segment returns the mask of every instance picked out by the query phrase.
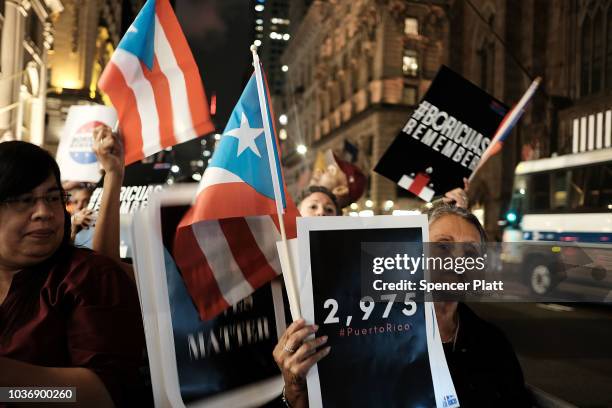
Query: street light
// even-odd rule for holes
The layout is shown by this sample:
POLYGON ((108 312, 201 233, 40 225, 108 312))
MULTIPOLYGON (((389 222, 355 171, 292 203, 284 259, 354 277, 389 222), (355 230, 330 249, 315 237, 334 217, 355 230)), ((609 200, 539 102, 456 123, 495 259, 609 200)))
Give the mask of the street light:
POLYGON ((305 145, 301 144, 297 146, 296 150, 298 154, 304 155, 306 154, 308 149, 307 148, 305 145))

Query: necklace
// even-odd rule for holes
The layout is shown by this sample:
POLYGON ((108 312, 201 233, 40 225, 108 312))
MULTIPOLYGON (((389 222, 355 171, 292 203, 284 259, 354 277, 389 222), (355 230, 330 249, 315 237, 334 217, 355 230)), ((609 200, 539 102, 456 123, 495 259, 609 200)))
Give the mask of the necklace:
POLYGON ((452 337, 447 340, 442 342, 443 344, 447 344, 451 342, 452 340, 452 352, 456 351, 455 350, 457 337, 458 337, 458 333, 460 325, 460 321, 458 313, 457 316, 457 322, 455 331, 452 337))

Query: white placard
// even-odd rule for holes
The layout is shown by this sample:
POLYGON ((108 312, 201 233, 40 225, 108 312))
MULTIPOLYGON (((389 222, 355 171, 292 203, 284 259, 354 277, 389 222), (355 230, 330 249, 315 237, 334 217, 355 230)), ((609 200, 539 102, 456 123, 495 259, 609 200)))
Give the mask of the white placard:
MULTIPOLYGON (((414 371, 410 374, 421 380, 424 372, 431 373, 431 381, 423 381, 423 387, 406 392, 401 398, 408 396, 415 401, 433 394, 436 407, 458 407, 459 403, 445 358, 432 302, 418 302, 414 313, 415 320, 396 319, 402 314, 395 314, 394 323, 401 322, 402 327, 410 326, 409 331, 388 335, 372 333, 372 328, 354 330, 363 334, 357 340, 348 340, 353 326, 360 327, 362 320, 368 323, 375 310, 381 311, 380 303, 362 315, 356 315, 352 300, 359 299, 360 273, 360 246, 354 243, 411 243, 428 242, 428 230, 427 217, 423 215, 408 216, 344 217, 306 217, 298 219, 298 251, 292 255, 299 265, 298 282, 300 307, 306 324, 319 324, 318 336, 328 334, 332 352, 311 368, 307 375, 309 407, 325 407, 325 394, 332 399, 332 406, 343 400, 349 405, 356 403, 355 398, 365 405, 372 401, 365 402, 372 395, 389 397, 399 389, 392 383, 399 380, 389 373, 401 365, 401 356, 394 353, 396 349, 415 356, 421 363, 414 364, 414 360, 404 361, 406 369, 410 366, 414 371), (327 371, 324 377, 318 367, 325 361, 327 371), (322 301, 332 293, 339 296, 322 301), (382 389, 396 391, 386 393, 382 389), (340 374, 350 372, 350 376, 340 374)), ((383 331, 393 324, 381 322, 390 315, 386 313, 379 319, 372 319, 383 331)), ((385 400, 386 406, 397 402, 392 397, 385 400)), ((390 310, 403 307, 394 305, 390 310)), ((295 250, 295 246, 290 244, 290 250, 295 250)), ((404 388, 408 389, 410 384, 405 383, 404 388)))
POLYGON ((114 108, 101 105, 74 105, 70 107, 59 145, 56 158, 60 168, 62 181, 98 182, 101 176, 98 162, 95 154, 92 149, 93 143, 93 129, 101 124, 114 128, 117 121, 117 115, 114 108))

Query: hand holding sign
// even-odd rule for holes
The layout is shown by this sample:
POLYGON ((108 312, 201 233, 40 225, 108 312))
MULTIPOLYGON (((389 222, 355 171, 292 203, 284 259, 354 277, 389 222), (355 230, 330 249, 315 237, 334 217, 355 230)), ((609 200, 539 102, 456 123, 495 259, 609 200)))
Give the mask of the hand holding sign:
POLYGON ((305 406, 307 401, 306 376, 310 368, 329 353, 330 347, 328 346, 317 351, 317 348, 323 346, 327 341, 327 336, 320 337, 308 340, 305 339, 312 335, 318 330, 318 326, 314 325, 306 325, 304 319, 299 319, 290 325, 280 339, 273 352, 273 356, 283 375, 285 386, 285 396, 293 407, 305 406))
POLYGON ((442 200, 446 203, 452 203, 454 202, 457 207, 468 209, 469 203, 467 192, 469 187, 469 180, 465 177, 463 178, 464 188, 456 188, 446 193, 442 200))

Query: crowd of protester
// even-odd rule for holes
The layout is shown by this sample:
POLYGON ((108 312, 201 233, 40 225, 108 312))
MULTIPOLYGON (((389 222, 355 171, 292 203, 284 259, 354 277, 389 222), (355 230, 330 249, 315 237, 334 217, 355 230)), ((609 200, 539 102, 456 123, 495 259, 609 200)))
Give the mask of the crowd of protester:
MULTIPOLYGON (((145 342, 137 291, 131 266, 122 262, 119 253, 119 196, 124 174, 123 152, 120 137, 105 126, 94 131, 94 149, 103 172, 104 187, 97 216, 87 207, 92 187, 80 184, 62 184, 58 166, 53 158, 41 148, 25 142, 0 143, 0 387, 53 386, 73 386, 78 388, 77 406, 140 406, 148 397, 142 370, 145 342), (83 230, 90 230, 93 237, 92 251, 74 244, 76 236, 83 230)), ((499 330, 477 317, 466 305, 455 302, 438 302, 435 308, 448 365, 462 406, 483 406, 516 407, 530 406, 520 366, 510 344, 499 330)), ((280 406, 303 407, 308 405, 305 377, 309 369, 333 350, 325 346, 326 337, 313 337, 318 327, 297 319, 280 337, 272 354, 284 378, 285 386, 277 402, 280 406)), ((465 186, 449 192, 429 210, 429 233, 432 241, 467 242, 484 243, 485 233, 479 222, 468 210, 467 180, 465 186)), ((301 216, 333 216, 343 214, 337 198, 327 187, 314 185, 305 191, 298 205, 301 216)))

